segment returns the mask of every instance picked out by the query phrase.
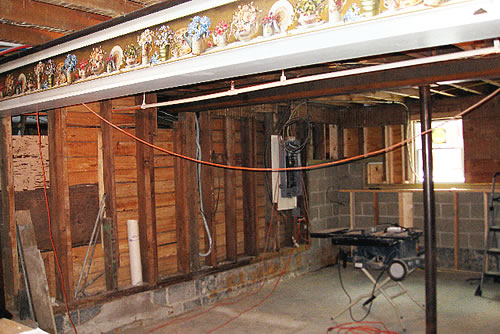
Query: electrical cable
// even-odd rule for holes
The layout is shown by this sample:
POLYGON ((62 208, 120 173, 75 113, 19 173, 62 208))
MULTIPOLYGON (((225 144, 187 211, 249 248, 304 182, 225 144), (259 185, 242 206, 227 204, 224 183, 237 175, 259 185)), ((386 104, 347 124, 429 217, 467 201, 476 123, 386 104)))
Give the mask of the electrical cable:
MULTIPOLYGON (((209 242, 209 248, 207 252, 203 253, 204 252, 199 252, 199 256, 206 257, 211 254, 213 247, 213 242, 211 233, 208 224, 204 210, 201 177, 201 164, 197 164, 196 169, 197 181, 199 197, 200 207, 200 213, 204 224, 204 228, 209 242)), ((196 144, 196 159, 201 160, 202 158, 201 148, 200 141, 200 131, 198 115, 197 113, 195 116, 196 144)))
MULTIPOLYGON (((178 322, 184 322, 189 321, 197 317, 207 313, 220 306, 226 306, 233 305, 242 301, 251 296, 255 295, 261 291, 264 286, 265 281, 270 277, 270 275, 262 278, 260 280, 256 280, 253 284, 260 284, 256 290, 249 293, 233 301, 227 302, 221 302, 217 303, 210 307, 206 310, 199 312, 191 316, 178 318, 167 322, 160 325, 146 332, 146 334, 152 333, 159 329, 166 327, 178 322)), ((277 205, 273 204, 273 211, 276 215, 271 215, 271 220, 267 229, 266 236, 262 258, 265 259, 267 254, 269 245, 271 230, 273 225, 273 221, 277 220, 277 205)), ((265 265, 265 261, 261 261, 260 267, 265 265)), ((282 272, 286 272, 286 269, 282 272)))
POLYGON ((37 127, 39 143, 39 153, 42 171, 45 201, 47 210, 49 234, 51 244, 56 262, 57 267, 61 283, 61 286, 64 298, 67 314, 70 322, 74 330, 75 334, 77 334, 77 330, 75 325, 72 320, 70 312, 68 299, 61 267, 59 257, 57 253, 53 237, 51 220, 50 209, 47 192, 47 188, 45 170, 45 165, 43 160, 41 135, 40 130, 39 113, 37 110, 37 127))
POLYGON ((337 330, 337 333, 342 334, 340 333, 349 334, 349 333, 356 334, 361 334, 365 333, 372 334, 399 334, 389 330, 384 323, 380 322, 362 321, 364 322, 353 322, 341 324, 333 327, 328 328, 326 333, 329 334, 333 330, 337 330), (383 327, 382 330, 374 325, 376 325, 383 327))
MULTIPOLYGON (((368 303, 369 305, 368 309, 365 314, 361 319, 355 319, 352 312, 352 308, 349 308, 349 313, 352 320, 356 322, 361 322, 365 320, 371 312, 371 308, 373 304, 375 297, 374 293, 378 283, 385 271, 381 270, 380 274, 377 277, 373 286, 370 298, 368 303)), ((350 305, 352 301, 352 300, 350 295, 346 289, 343 283, 341 272, 340 257, 340 251, 339 253, 337 263, 339 281, 342 289, 348 298, 349 302, 350 305)))
MULTIPOLYGON (((288 168, 270 168, 248 167, 224 165, 206 161, 203 161, 161 148, 135 136, 122 129, 100 115, 89 107, 84 103, 81 104, 98 118, 110 126, 127 136, 152 148, 176 157, 184 159, 193 162, 203 164, 213 167, 236 170, 242 170, 258 172, 271 172, 286 171, 311 170, 328 167, 359 160, 370 157, 389 152, 403 146, 416 139, 417 137, 431 133, 434 129, 434 127, 420 133, 420 135, 409 138, 384 148, 363 154, 334 161, 327 162, 314 165, 288 168)), ((453 117, 454 118, 460 118, 474 110, 494 97, 500 92, 500 88, 499 88, 476 103, 453 117)))

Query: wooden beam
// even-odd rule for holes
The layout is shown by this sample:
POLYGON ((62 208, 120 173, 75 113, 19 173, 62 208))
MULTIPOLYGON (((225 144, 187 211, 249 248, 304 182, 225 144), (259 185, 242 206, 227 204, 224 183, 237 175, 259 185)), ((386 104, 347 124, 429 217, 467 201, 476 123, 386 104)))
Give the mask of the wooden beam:
POLYGON ((74 291, 73 270, 72 246, 70 220, 70 210, 69 191, 67 167, 66 154, 67 145, 66 140, 66 119, 67 113, 66 109, 57 109, 48 111, 49 154, 51 192, 51 212, 52 232, 56 251, 59 259, 62 277, 56 269, 56 274, 57 298, 64 301, 64 296, 62 288, 64 282, 65 293, 69 300, 73 299, 74 291))
MULTIPOLYGON (((141 254, 141 259, 143 275, 143 280, 148 283, 155 284, 158 278, 158 257, 156 231, 156 221, 154 177, 154 152, 152 148, 136 141, 136 158, 138 209, 139 213, 139 230, 141 254)), ((156 108, 153 109, 137 110, 135 114, 136 122, 136 136, 150 143, 154 142, 153 141, 156 119, 156 108)), ((157 103, 156 94, 148 94, 146 97, 146 104, 157 103)), ((142 104, 142 96, 136 96, 136 104, 142 104)))
POLYGON ((12 129, 10 117, 4 117, 0 119, 0 159, 0 181, 1 197, 0 202, 1 206, 0 225, 0 238, 1 256, 3 272, 2 278, 3 282, 0 292, 4 293, 1 298, 5 297, 5 303, 8 308, 15 309, 17 303, 16 298, 19 292, 20 284, 18 277, 19 268, 18 265, 18 256, 16 244, 15 215, 15 208, 14 177, 12 161, 13 160, 12 143, 12 129))
MULTIPOLYGON (((209 256, 206 257, 206 263, 211 266, 216 266, 217 262, 216 257, 216 230, 214 206, 214 168, 207 166, 202 166, 201 171, 202 194, 203 198, 203 209, 211 235, 212 243, 212 251, 209 256)), ((206 161, 212 161, 212 155, 213 151, 212 142, 212 126, 213 124, 209 112, 201 112, 199 121, 200 129, 200 136, 202 159, 206 161)), ((205 232, 205 254, 209 249, 209 241, 205 232)))
MULTIPOLYGON (((113 239, 116 243, 119 240, 117 222, 118 224, 117 211, 115 175, 115 165, 113 147, 113 129, 102 120, 100 123, 100 129, 102 140, 102 165, 103 175, 104 193, 106 194, 105 205, 106 208, 105 217, 110 219, 114 226, 108 233, 113 233, 113 237, 108 236, 110 242, 104 244, 105 259, 109 259, 106 265, 108 269, 106 272, 106 286, 109 291, 118 289, 116 276, 117 274, 116 269, 119 265, 119 247, 113 244, 113 239)), ((112 100, 107 100, 100 103, 100 113, 106 120, 112 120, 112 100)))
MULTIPOLYGON (((237 228, 236 205, 236 176, 234 170, 224 169, 224 189, 225 193, 224 197, 225 205, 226 243, 226 260, 235 262, 237 259, 237 228)), ((224 117, 224 145, 225 165, 234 165, 235 163, 234 157, 235 147, 233 139, 234 139, 234 120, 230 117, 224 117)))
MULTIPOLYGON (((254 172, 243 172, 242 177, 243 194, 244 228, 244 242, 245 254, 251 256, 257 255, 257 239, 256 188, 256 177, 254 172)), ((255 167, 256 165, 256 133, 255 118, 242 118, 240 128, 242 155, 242 166, 255 167)))
POLYGON ((10 21, 17 22, 22 22, 39 27, 56 28, 67 31, 77 31, 103 22, 109 19, 109 17, 104 16, 71 9, 49 4, 32 1, 4 0, 0 2, 0 18, 10 21))
POLYGON ((220 109, 238 106, 277 102, 343 94, 377 90, 384 90, 432 83, 442 81, 469 79, 500 76, 499 55, 489 57, 473 58, 439 62, 417 66, 389 69, 383 71, 316 81, 264 90, 217 99, 188 104, 179 105, 170 107, 171 112, 220 109))
POLYGON ((54 315, 50 298, 46 272, 43 260, 37 245, 34 227, 32 223, 30 210, 16 211, 16 221, 19 234, 22 256, 30 292, 32 302, 37 322, 40 328, 51 333, 57 333, 54 315))
POLYGON ((57 5, 77 10, 94 13, 107 16, 115 17, 121 15, 143 8, 143 6, 133 2, 125 0, 116 1, 102 0, 34 0, 38 2, 57 5))
POLYGON ((4 41, 26 45, 37 45, 45 43, 63 36, 65 35, 64 33, 48 31, 39 29, 13 25, 7 24, 0 24, 0 39, 4 41))

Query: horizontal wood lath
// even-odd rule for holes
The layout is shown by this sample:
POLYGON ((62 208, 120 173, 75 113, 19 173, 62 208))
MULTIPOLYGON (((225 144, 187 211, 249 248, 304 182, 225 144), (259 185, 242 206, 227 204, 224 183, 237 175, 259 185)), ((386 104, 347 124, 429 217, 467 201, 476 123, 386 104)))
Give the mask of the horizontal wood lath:
POLYGON ((105 16, 82 12, 62 7, 30 0, 24 1, 8 1, 4 0, 0 2, 0 13, 1 18, 17 22, 26 22, 28 17, 30 24, 42 27, 62 29, 68 31, 77 31, 85 28, 105 21, 110 18, 105 16))

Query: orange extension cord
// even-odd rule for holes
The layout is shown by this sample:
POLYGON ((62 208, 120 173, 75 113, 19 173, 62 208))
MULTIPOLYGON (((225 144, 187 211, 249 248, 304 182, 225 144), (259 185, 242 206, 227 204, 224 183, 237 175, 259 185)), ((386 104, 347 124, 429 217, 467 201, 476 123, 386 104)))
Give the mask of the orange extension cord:
POLYGON ((74 330, 75 334, 77 334, 77 329, 71 318, 69 307, 68 298, 66 292, 64 281, 59 259, 54 242, 53 237, 51 219, 49 203, 47 193, 46 178, 45 171, 45 167, 43 159, 41 137, 39 119, 39 113, 37 110, 36 114, 37 118, 37 128, 39 143, 39 153, 43 178, 44 194, 45 200, 48 216, 49 232, 50 240, 56 262, 61 283, 62 290, 64 298, 66 309, 68 316, 70 322, 74 330))
MULTIPOLYGON (((233 166, 221 164, 200 160, 171 151, 164 149, 137 137, 127 132, 97 113, 84 103, 81 104, 98 118, 110 126, 127 136, 152 148, 176 157, 184 159, 189 161, 214 167, 234 170, 258 172, 298 171, 304 171, 333 166, 378 155, 389 152, 402 146, 414 140, 418 137, 432 132, 434 127, 420 133, 419 135, 411 137, 387 147, 360 155, 339 160, 309 166, 286 168, 265 168, 253 167, 233 166)), ((500 87, 492 93, 452 118, 459 118, 465 115, 491 99, 500 92, 500 87)), ((129 109, 134 110, 140 108, 138 106, 129 109)))
MULTIPOLYGON (((340 160, 309 166, 289 168, 263 168, 236 166, 232 166, 205 161, 200 160, 167 150, 145 141, 127 132, 103 117, 82 102, 82 105, 97 117, 110 126, 137 141, 152 148, 176 157, 197 163, 219 168, 245 171, 262 172, 274 172, 291 170, 300 171, 311 170, 345 163, 382 154, 403 146, 417 138, 417 136, 412 137, 385 148, 360 155, 340 160)), ((37 128, 39 140, 39 151, 43 177, 44 191, 45 200, 48 214, 49 232, 51 243, 54 253, 59 274, 67 312, 69 320, 76 334, 77 330, 71 318, 62 271, 56 249, 54 244, 51 225, 50 210, 47 192, 45 170, 41 146, 41 137, 39 125, 39 111, 36 112, 37 120, 37 128)), ((455 116, 454 118, 458 118, 465 115, 491 99, 500 92, 500 88, 455 116)), ((285 272, 293 252, 291 252, 284 270, 280 275, 271 293, 260 302, 249 309, 242 312, 247 312, 256 307, 268 299, 275 289, 285 272)), ((422 132, 419 136, 431 133, 432 128, 422 132)), ((133 110, 140 110, 140 105, 126 109, 133 110)), ((219 305, 218 303, 203 313, 207 312, 219 305)), ((234 320, 233 318, 223 326, 234 320)), ((158 328, 164 327, 172 321, 158 328)))
POLYGON ((376 322, 364 321, 362 322, 352 322, 343 324, 328 328, 326 333, 328 334, 332 331, 337 331, 334 333, 343 334, 399 334, 396 332, 388 330, 386 326, 381 322, 376 322), (377 326, 384 327, 381 329, 377 326))
MULTIPOLYGON (((255 295, 261 291, 264 286, 264 282, 269 276, 261 278, 261 285, 255 290, 231 302, 220 302, 215 304, 206 310, 197 313, 191 316, 178 318, 162 324, 145 333, 148 334, 160 329, 171 325, 178 322, 185 322, 207 313, 220 306, 226 306, 233 305, 242 301, 251 296, 255 295)), ((271 292, 260 301, 249 308, 241 312, 237 315, 215 328, 205 333, 207 334, 212 333, 224 327, 245 313, 259 306, 273 294, 276 289, 278 284, 288 268, 288 266, 294 251, 292 250, 289 255, 288 259, 284 268, 278 276, 278 279, 275 283, 271 292)), ((273 227, 274 217, 277 222, 277 216, 278 212, 275 205, 273 205, 273 210, 275 214, 271 216, 271 220, 266 233, 266 237, 264 247, 264 252, 262 256, 264 258, 268 251, 272 225, 273 227)), ((279 182, 276 182, 276 191, 279 182)), ((264 266, 264 261, 259 265, 264 266)), ((279 192, 275 191, 276 197, 279 192)))

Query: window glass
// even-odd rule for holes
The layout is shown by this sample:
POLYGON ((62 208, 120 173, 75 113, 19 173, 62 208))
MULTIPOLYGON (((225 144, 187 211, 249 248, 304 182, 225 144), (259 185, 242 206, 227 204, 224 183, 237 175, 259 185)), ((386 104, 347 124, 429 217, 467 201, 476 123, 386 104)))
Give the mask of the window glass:
MULTIPOLYGON (((444 119, 442 120, 436 120, 432 121, 431 125, 433 129, 432 135, 433 159, 433 181, 437 183, 462 183, 465 181, 464 172, 464 155, 463 142, 462 119, 444 119)), ((423 182, 423 174, 422 141, 420 136, 421 130, 421 123, 416 120, 413 124, 414 134, 418 136, 414 141, 415 153, 413 170, 415 174, 415 178, 417 182, 423 182)))

